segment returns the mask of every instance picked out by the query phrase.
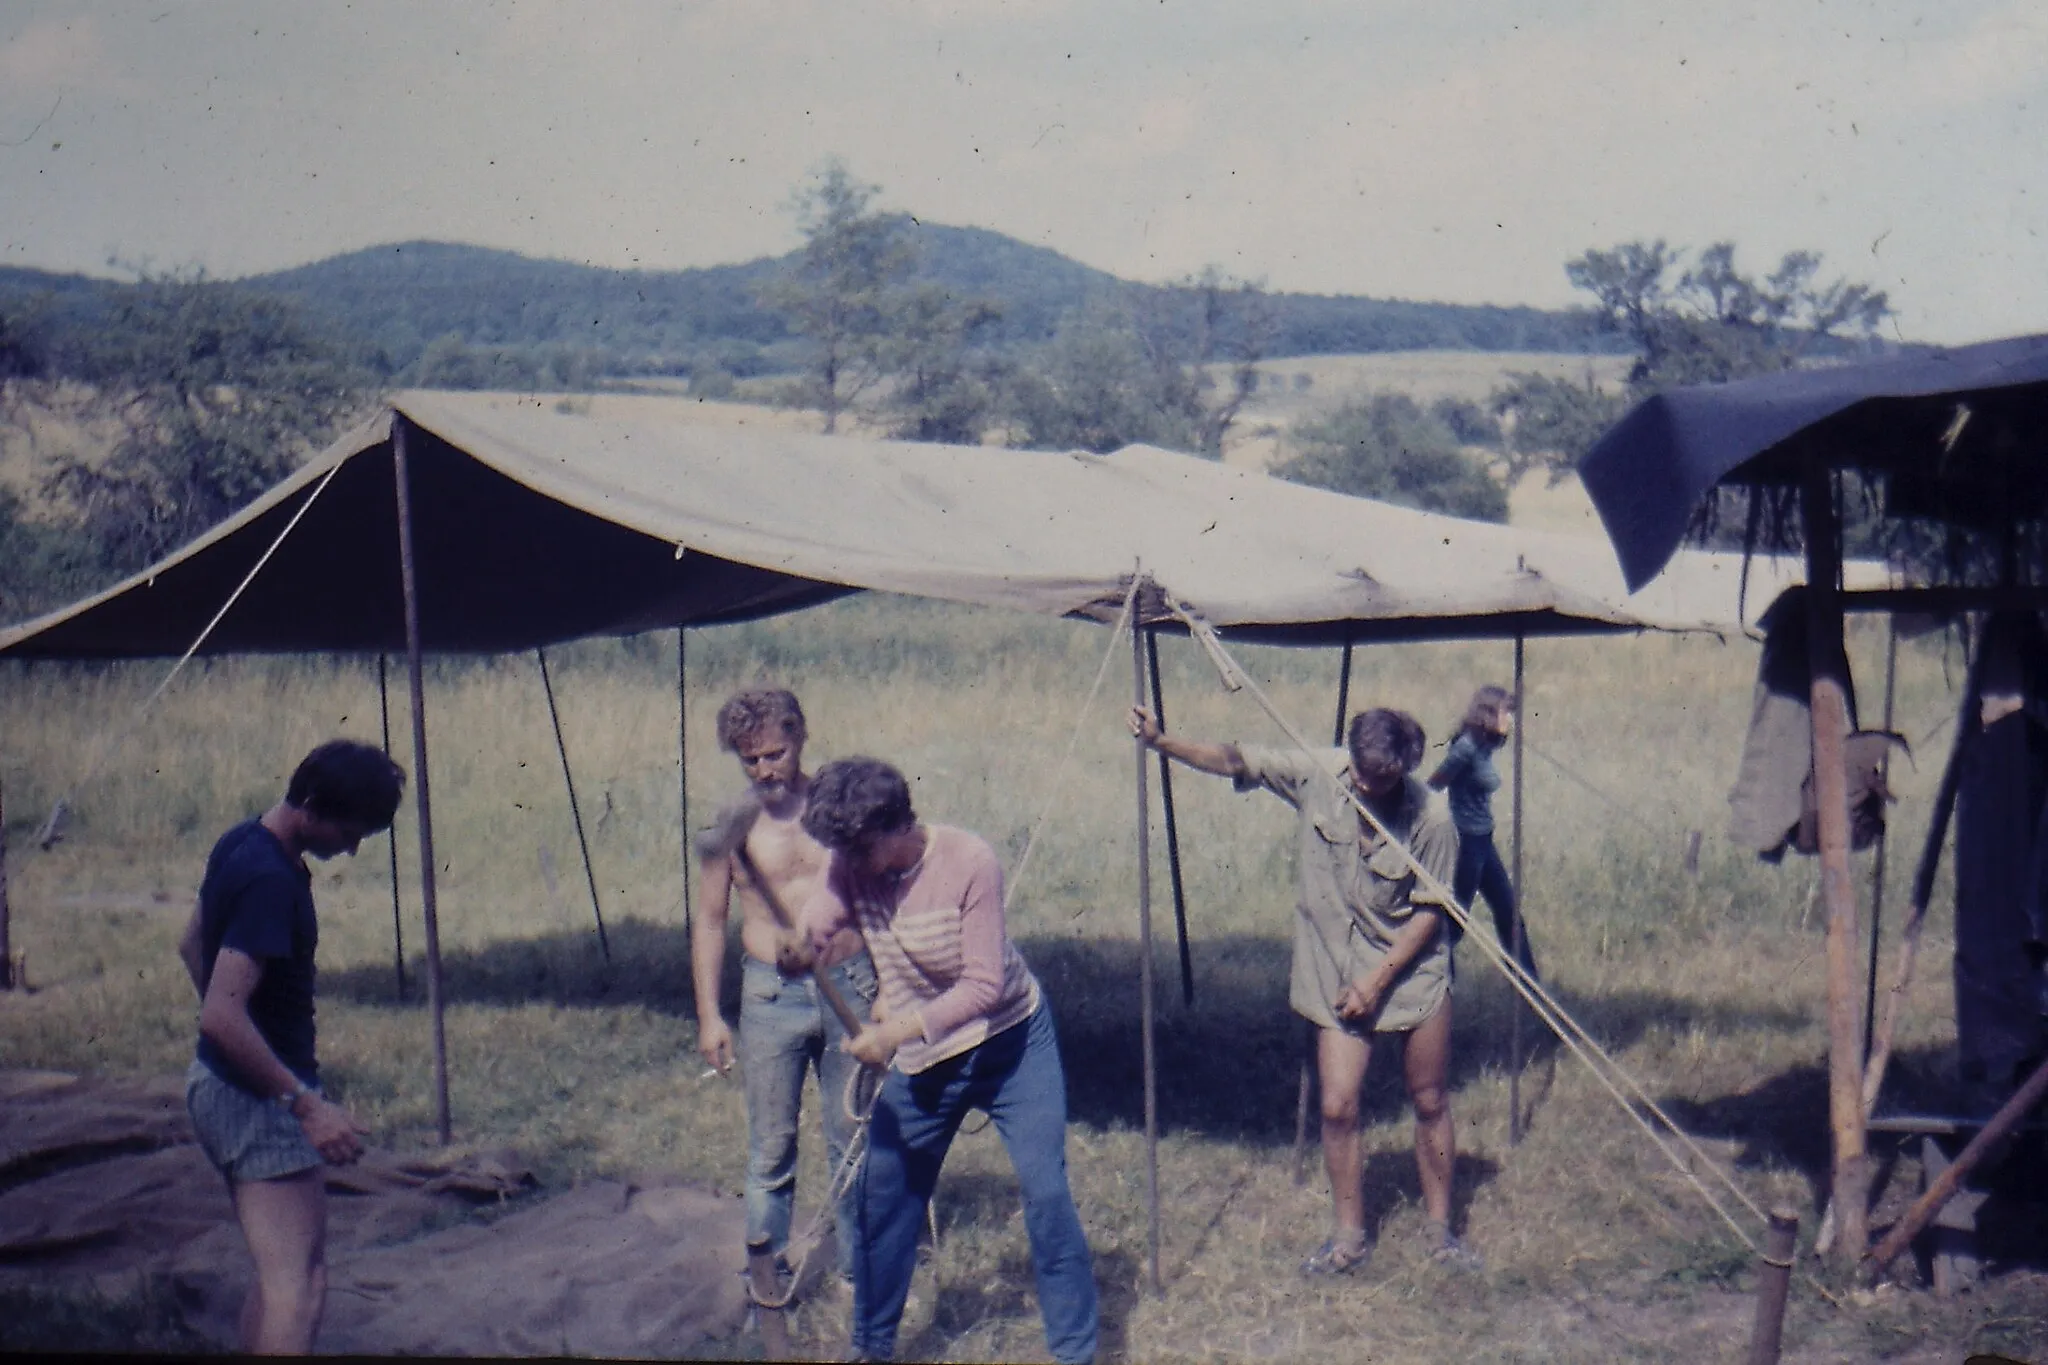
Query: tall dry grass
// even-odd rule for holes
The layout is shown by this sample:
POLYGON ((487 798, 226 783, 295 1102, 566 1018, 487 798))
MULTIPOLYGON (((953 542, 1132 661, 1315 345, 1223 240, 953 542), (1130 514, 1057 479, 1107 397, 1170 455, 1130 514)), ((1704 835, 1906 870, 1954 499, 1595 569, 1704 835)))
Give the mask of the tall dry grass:
MULTIPOLYGON (((1367 1186, 1381 1250, 1369 1275, 1331 1286, 1303 1283, 1293 1265, 1323 1234, 1328 1200, 1318 1168, 1296 1188, 1290 1151, 1301 1028, 1284 1007, 1292 883, 1284 807, 1181 769, 1173 774, 1197 998, 1181 1004, 1156 808, 1163 1297, 1149 1296, 1137 1007, 1137 914, 1128 649, 1100 628, 866 597, 771 622, 691 632, 687 729, 690 801, 700 820, 741 783, 712 736, 715 706, 734 687, 769 679, 798 689, 812 722, 811 761, 866 751, 902 765, 926 817, 982 831, 1014 870, 1035 836, 1011 921, 1052 997, 1069 1069, 1073 1178, 1105 1287, 1106 1348, 1126 1359, 1733 1359, 1745 1334, 1750 1257, 1580 1066, 1542 1046, 1519 1084, 1532 1117, 1526 1142, 1508 1145, 1510 999, 1472 946, 1461 950, 1453 1081, 1460 1136, 1458 1218, 1489 1261, 1479 1277, 1446 1276, 1423 1258, 1411 1139, 1395 1058, 1376 1058, 1368 1093, 1367 1186)), ((437 661, 426 689, 457 1136, 522 1147, 551 1182, 659 1166, 739 1188, 745 1128, 737 1086, 699 1077, 683 927, 674 637, 582 644, 550 655, 612 950, 601 958, 539 679, 532 658, 437 661)), ((1720 838, 1756 660, 1748 643, 1650 636, 1529 643, 1524 902, 1551 988, 1757 1199, 1811 1209, 1826 1158, 1821 941, 1810 860, 1765 867, 1720 838), (1705 832, 1699 875, 1680 865, 1692 830, 1705 832)), ((320 738, 380 732, 374 660, 229 660, 193 670, 132 733, 124 726, 164 667, 0 669, 0 744, 15 925, 35 993, 0 998, 0 1054, 9 1063, 101 1072, 168 1071, 189 1053, 194 1001, 170 950, 212 837, 275 799, 291 762, 320 738), (72 834, 49 854, 23 851, 50 802, 71 794, 72 834)), ((322 1051, 331 1079, 386 1144, 433 1140, 411 807, 397 824, 410 1000, 396 999, 388 844, 322 869, 322 1051)), ((1038 1359, 1042 1354, 1013 1182, 994 1132, 963 1136, 940 1189, 940 1248, 904 1345, 924 1358, 1038 1359)), ((1911 1293, 1839 1308, 1802 1283, 1788 1327, 1793 1359, 1856 1360, 1963 1346, 2043 1351, 2040 1278, 2011 1275, 1954 1304, 1911 1293)), ((1511 646, 1489 641, 1359 649, 1351 699, 1411 709, 1440 743, 1477 682, 1510 679, 1511 646)), ((1899 787, 1886 904, 1894 927, 1961 679, 1930 642, 1901 649, 1897 724, 1921 744, 1899 787)), ((1282 742, 1244 697, 1225 694, 1191 644, 1161 641, 1169 721, 1186 733, 1282 742)), ((1299 729, 1326 738, 1334 721, 1336 654, 1244 648, 1240 657, 1299 729)), ((1944 890, 1900 1044, 1907 1072, 1938 1081, 1950 1036, 1944 890)), ((1878 718, 1882 635, 1860 626, 1851 641, 1868 721, 1878 718)), ((394 670, 392 729, 409 766, 404 690, 394 670)), ((822 1346, 839 1328, 814 1309, 799 1329, 822 1346)), ((799 1188, 821 1187, 812 1140, 799 1188)))

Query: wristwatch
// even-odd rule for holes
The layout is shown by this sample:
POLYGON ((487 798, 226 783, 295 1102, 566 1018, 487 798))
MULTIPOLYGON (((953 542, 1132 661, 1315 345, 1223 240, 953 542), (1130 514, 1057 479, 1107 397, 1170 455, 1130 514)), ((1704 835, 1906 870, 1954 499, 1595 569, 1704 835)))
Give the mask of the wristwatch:
POLYGON ((276 1096, 276 1102, 288 1113, 295 1114, 296 1103, 301 1097, 316 1093, 302 1081, 297 1081, 291 1090, 276 1096))

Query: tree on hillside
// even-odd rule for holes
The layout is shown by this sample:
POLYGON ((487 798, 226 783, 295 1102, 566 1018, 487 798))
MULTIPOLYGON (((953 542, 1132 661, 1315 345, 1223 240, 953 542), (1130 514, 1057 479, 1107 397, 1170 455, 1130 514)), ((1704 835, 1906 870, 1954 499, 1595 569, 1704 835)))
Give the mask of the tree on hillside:
POLYGON ((120 435, 99 457, 60 459, 44 489, 94 542, 107 571, 132 571, 198 535, 284 477, 369 400, 367 373, 342 346, 281 299, 195 276, 146 276, 114 297, 101 325, 59 347, 51 373, 75 386, 51 396, 83 420, 113 423, 120 435))
POLYGON ((1507 493, 1479 457, 1467 452, 1443 415, 1423 408, 1406 394, 1381 393, 1349 401, 1332 413, 1297 427, 1288 437, 1292 452, 1273 472, 1283 477, 1357 496, 1480 520, 1505 521, 1507 514, 1507 493))
POLYGON ((893 434, 911 440, 978 445, 993 418, 1003 377, 1002 364, 976 347, 977 336, 1001 316, 997 306, 981 301, 959 302, 944 287, 928 284, 911 287, 893 306, 893 337, 883 350, 886 367, 893 377, 885 405, 893 420, 893 434))
POLYGON ((1591 314, 1601 330, 1621 337, 1635 354, 1624 396, 1609 395, 1590 382, 1582 386, 1535 374, 1517 373, 1491 399, 1496 412, 1513 417, 1518 461, 1545 465, 1561 479, 1627 405, 1667 388, 1729 380, 1793 367, 1812 357, 1870 341, 1891 311, 1886 295, 1865 283, 1820 280, 1821 255, 1803 251, 1787 253, 1773 272, 1758 279, 1737 268, 1734 244, 1720 241, 1700 251, 1687 267, 1685 250, 1659 240, 1588 251, 1565 266, 1568 281, 1594 298, 1591 314))
POLYGON ((1273 333, 1268 299, 1256 285, 1231 279, 1212 269, 1182 284, 1131 295, 1119 302, 1086 307, 1065 318, 1053 338, 1012 380, 1010 404, 1018 444, 1039 448, 1075 448, 1105 452, 1137 441, 1217 456, 1243 405, 1258 388, 1257 368, 1273 333))
POLYGON ((902 231, 902 219, 872 210, 880 186, 857 181, 841 160, 829 159, 791 203, 805 241, 788 273, 760 286, 760 302, 782 313, 791 328, 807 339, 812 350, 806 374, 809 399, 824 412, 824 432, 835 432, 841 413, 885 377, 900 298, 914 263, 914 249, 902 231))

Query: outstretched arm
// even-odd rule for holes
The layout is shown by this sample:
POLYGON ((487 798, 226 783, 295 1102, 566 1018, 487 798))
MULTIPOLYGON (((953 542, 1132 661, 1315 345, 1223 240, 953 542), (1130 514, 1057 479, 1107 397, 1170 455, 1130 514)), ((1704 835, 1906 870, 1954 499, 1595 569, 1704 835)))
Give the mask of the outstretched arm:
POLYGON ((1244 759, 1235 746, 1187 739, 1167 734, 1151 710, 1143 706, 1133 706, 1128 717, 1131 733, 1145 744, 1170 758, 1203 772, 1236 779, 1245 773, 1244 759))

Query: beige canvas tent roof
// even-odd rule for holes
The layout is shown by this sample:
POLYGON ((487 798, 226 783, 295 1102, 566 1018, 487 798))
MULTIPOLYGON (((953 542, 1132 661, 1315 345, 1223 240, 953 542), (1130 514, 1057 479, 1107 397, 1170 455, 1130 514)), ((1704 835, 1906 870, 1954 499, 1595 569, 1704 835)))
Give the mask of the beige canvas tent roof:
POLYGON ((1596 540, 1479 523, 1369 502, 1162 450, 1136 446, 1107 456, 916 444, 689 422, 686 400, 605 401, 586 413, 535 396, 405 393, 250 507, 152 568, 88 600, 0 633, 0 655, 95 659, 182 653, 232 597, 198 652, 397 651, 405 646, 392 457, 393 427, 407 426, 423 647, 443 651, 512 651, 572 638, 752 618, 866 588, 1048 614, 1113 619, 1139 570, 1179 602, 1236 638, 1304 643, 1569 630, 1725 628, 1734 623, 1739 556, 1688 556, 1645 594, 1626 595, 1610 549, 1596 540))

